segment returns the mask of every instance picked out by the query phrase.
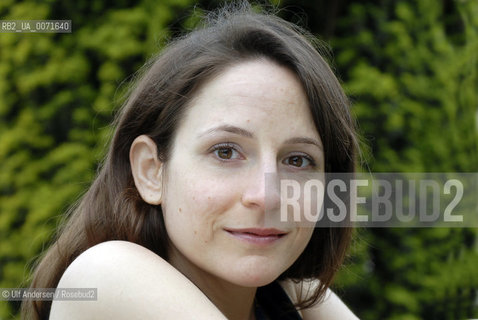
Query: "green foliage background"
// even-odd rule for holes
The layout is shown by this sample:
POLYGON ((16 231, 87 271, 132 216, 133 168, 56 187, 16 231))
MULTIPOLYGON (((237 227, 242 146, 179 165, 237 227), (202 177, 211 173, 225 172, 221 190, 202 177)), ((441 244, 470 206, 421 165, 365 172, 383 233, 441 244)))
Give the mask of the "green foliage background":
MULTIPOLYGON (((59 220, 69 205, 78 199, 94 177, 97 165, 103 156, 111 129, 109 125, 114 111, 121 103, 128 81, 140 67, 172 37, 193 26, 202 9, 212 9, 220 5, 219 1, 166 0, 72 1, 1 0, 0 19, 68 19, 73 21, 73 34, 22 34, 0 33, 0 288, 25 287, 30 264, 48 243, 59 220)), ((367 170, 389 172, 478 172, 478 0, 454 0, 304 1, 276 2, 284 18, 306 26, 330 44, 334 53, 333 62, 347 92, 354 102, 353 112, 357 116, 364 140, 364 158, 367 170)), ((358 230, 348 262, 337 278, 336 290, 360 318, 367 319, 460 319, 478 317, 478 243, 476 230, 471 229, 380 229, 358 230)), ((18 303, 0 302, 0 319, 17 318, 18 303)))

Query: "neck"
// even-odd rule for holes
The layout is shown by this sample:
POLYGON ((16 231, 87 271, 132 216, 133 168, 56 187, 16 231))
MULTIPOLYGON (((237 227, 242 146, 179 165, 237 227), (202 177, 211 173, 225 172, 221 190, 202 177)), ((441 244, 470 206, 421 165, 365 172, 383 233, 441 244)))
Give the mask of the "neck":
POLYGON ((246 320, 255 319, 254 314, 254 301, 256 290, 256 288, 250 288, 237 286, 233 284, 222 281, 207 280, 204 276, 199 283, 195 280, 196 284, 226 317, 231 320, 246 320))
POLYGON ((215 276, 195 266, 189 264, 179 263, 180 260, 172 256, 169 262, 177 269, 192 281, 212 302, 229 320, 246 320, 255 319, 254 312, 254 300, 257 288, 253 287, 245 287, 236 285, 215 276))

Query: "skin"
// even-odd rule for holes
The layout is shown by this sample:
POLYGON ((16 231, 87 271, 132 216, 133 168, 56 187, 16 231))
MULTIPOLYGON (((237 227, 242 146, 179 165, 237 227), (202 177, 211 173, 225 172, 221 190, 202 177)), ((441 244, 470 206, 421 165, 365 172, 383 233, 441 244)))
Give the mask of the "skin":
MULTIPOLYGON (((256 288, 274 281, 282 273, 299 257, 310 239, 313 229, 293 224, 275 224, 279 217, 276 211, 266 211, 266 198, 268 206, 277 207, 280 198, 274 190, 269 190, 266 197, 265 174, 292 174, 323 172, 324 162, 322 143, 312 120, 303 88, 293 72, 268 60, 260 59, 236 64, 205 84, 191 103, 176 133, 171 156, 167 163, 159 162, 155 143, 148 136, 140 136, 132 143, 130 158, 135 184, 145 202, 162 206, 165 224, 171 241, 170 260, 166 261, 138 245, 115 241, 104 243, 89 249, 73 262, 62 277, 59 286, 97 287, 103 294, 97 303, 82 304, 82 315, 113 315, 122 318, 129 313, 142 318, 169 317, 177 319, 189 319, 192 313, 196 319, 254 319, 253 304, 256 288), (284 235, 269 243, 260 245, 247 241, 231 232, 231 228, 272 228, 281 229, 284 235), (131 297, 131 292, 146 290, 153 295, 145 301, 131 297), (119 265, 119 271, 111 271, 110 265, 119 265), (123 305, 114 300, 129 301, 123 305), (266 213, 272 216, 265 219, 266 213)), ((352 313, 332 294, 327 303, 303 312, 304 319, 332 318, 332 309, 344 320, 352 313)), ((76 302, 63 303, 53 302, 52 315, 60 317, 79 308, 76 302)), ((283 283, 284 288, 294 302, 297 298, 296 287, 290 283, 283 283)))

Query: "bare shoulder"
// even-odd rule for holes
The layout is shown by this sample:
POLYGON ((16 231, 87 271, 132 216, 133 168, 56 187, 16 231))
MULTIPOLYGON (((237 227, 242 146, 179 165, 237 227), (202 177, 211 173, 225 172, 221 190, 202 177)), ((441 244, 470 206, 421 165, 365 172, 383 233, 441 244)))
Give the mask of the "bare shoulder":
POLYGON ((50 319, 64 319, 67 315, 69 319, 102 319, 106 318, 125 319, 148 319, 167 318, 188 319, 199 316, 200 319, 225 319, 222 315, 200 290, 166 261, 151 251, 137 244, 125 241, 109 241, 97 245, 90 248, 78 256, 65 271, 58 285, 59 288, 97 288, 97 301, 65 301, 57 300, 53 301, 50 315, 50 319))
POLYGON ((153 252, 146 248, 132 242, 115 240, 101 243, 94 246, 85 251, 74 260, 66 270, 60 282, 68 283, 68 281, 77 280, 77 277, 83 275, 95 278, 99 276, 102 271, 115 272, 131 272, 130 266, 140 267, 140 269, 153 267, 172 268, 167 262, 153 252), (113 270, 108 267, 115 267, 113 270))
MULTIPOLYGON (((328 289, 325 297, 323 301, 318 303, 312 307, 307 309, 301 310, 300 313, 304 320, 333 319, 340 319, 349 320, 359 319, 353 313, 332 290, 328 289)), ((300 299, 304 299, 303 295, 306 295, 315 290, 319 283, 318 280, 308 281, 304 281, 297 283, 290 280, 281 281, 281 285, 289 296, 292 302, 295 303, 300 299)))
POLYGON ((134 257, 158 261, 162 260, 161 258, 147 248, 131 242, 116 240, 114 241, 109 241, 98 244, 88 249, 79 255, 70 265, 65 272, 64 276, 71 274, 73 271, 80 272, 88 272, 90 268, 82 269, 85 265, 90 266, 98 264, 99 265, 106 263, 117 262, 124 262, 135 263, 129 259, 134 257))

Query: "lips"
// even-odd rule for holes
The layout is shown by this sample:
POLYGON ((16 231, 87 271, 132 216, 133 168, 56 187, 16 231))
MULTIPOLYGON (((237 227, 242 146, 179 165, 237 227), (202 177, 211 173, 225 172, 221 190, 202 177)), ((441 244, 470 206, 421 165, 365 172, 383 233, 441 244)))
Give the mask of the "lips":
POLYGON ((239 229, 227 228, 224 230, 235 238, 246 242, 258 245, 266 245, 271 244, 279 240, 287 234, 288 232, 272 228, 243 228, 239 229))
POLYGON ((287 234, 287 232, 272 228, 267 228, 263 229, 259 228, 252 228, 238 229, 226 228, 225 230, 232 233, 241 233, 254 235, 259 236, 279 236, 287 234))

